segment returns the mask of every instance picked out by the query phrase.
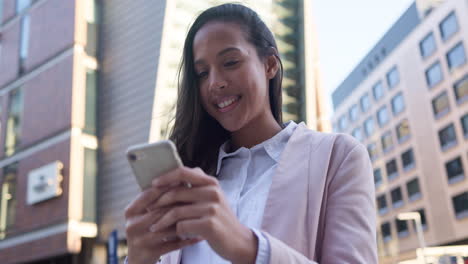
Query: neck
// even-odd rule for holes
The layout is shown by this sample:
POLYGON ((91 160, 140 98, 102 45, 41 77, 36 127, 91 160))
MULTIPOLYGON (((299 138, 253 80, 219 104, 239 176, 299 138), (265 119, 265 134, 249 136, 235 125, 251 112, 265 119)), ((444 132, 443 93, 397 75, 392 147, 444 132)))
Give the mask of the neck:
POLYGON ((231 150, 234 151, 242 147, 250 148, 265 141, 269 139, 281 131, 281 127, 276 121, 271 114, 269 116, 262 118, 258 118, 257 120, 253 120, 248 124, 242 128, 237 131, 231 133, 231 150))

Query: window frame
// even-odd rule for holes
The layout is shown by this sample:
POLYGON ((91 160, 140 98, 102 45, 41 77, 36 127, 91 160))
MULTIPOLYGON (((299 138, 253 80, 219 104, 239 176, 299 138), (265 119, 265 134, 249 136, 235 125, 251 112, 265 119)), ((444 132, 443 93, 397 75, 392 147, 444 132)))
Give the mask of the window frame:
POLYGON ((448 40, 458 32, 459 32, 460 28, 457 16, 454 10, 449 13, 449 14, 445 16, 439 24, 438 26, 440 35, 442 40, 445 42, 448 40), (443 25, 443 24, 447 22, 450 18, 455 18, 456 30, 452 32, 447 35, 444 34, 443 25))
POLYGON ((432 55, 437 51, 437 44, 434 35, 435 34, 431 31, 426 35, 425 36, 419 43, 420 54, 423 59, 427 59, 428 58, 432 55), (424 54, 424 48, 423 44, 426 40, 430 40, 428 39, 432 39, 433 44, 434 42, 434 47, 432 51, 430 53, 426 54, 424 54))
POLYGON ((438 130, 438 135, 440 146, 442 151, 446 151, 449 149, 450 149, 458 144, 458 138, 456 134, 456 131, 454 123, 451 123, 447 125, 438 130), (450 129, 450 127, 453 131, 454 139, 444 144, 443 143, 441 137, 441 133, 447 129, 450 129))
MULTIPOLYGON (((461 41, 456 44, 449 50, 447 52, 445 55, 446 60, 447 62, 447 66, 449 70, 449 71, 453 71, 463 66, 467 63, 467 58, 466 51, 464 45, 465 44, 461 41), (450 56, 448 56, 454 52, 454 51, 458 49, 459 48, 463 51, 464 57, 463 61, 460 64, 454 65, 453 66, 450 60, 450 56)), ((457 58, 460 56, 456 56, 457 58)))
POLYGON ((445 162, 445 171, 447 178, 447 180, 450 185, 455 184, 464 180, 465 178, 465 174, 464 170, 465 170, 461 156, 458 156, 454 158, 445 162), (459 166, 461 169, 461 173, 459 173, 455 175, 451 175, 449 171, 449 164, 451 164, 457 161, 459 161, 459 166))
POLYGON ((408 196, 409 201, 413 202, 414 201, 419 200, 422 196, 421 187, 419 181, 419 177, 416 177, 406 182, 407 198, 408 196), (410 193, 410 188, 413 183, 415 183, 418 191, 415 193, 410 193))
POLYGON ((431 89, 435 87, 439 84, 443 82, 444 78, 444 74, 443 72, 442 65, 438 59, 436 62, 435 62, 426 69, 425 74, 426 84, 428 85, 429 89, 431 89), (440 74, 440 78, 437 82, 431 83, 430 80, 430 74, 429 74, 432 70, 436 68, 436 66, 439 70, 440 74))

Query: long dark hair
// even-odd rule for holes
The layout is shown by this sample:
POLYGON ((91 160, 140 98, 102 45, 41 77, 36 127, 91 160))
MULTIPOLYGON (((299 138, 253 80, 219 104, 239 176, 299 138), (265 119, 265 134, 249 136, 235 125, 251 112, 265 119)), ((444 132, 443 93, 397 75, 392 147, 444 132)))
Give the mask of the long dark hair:
POLYGON ((212 176, 216 171, 218 151, 222 143, 230 138, 230 132, 225 129, 203 109, 199 92, 198 80, 194 68, 193 41, 197 32, 208 22, 219 21, 238 24, 245 33, 247 41, 255 47, 260 59, 265 59, 269 56, 274 55, 280 64, 280 68, 274 78, 269 80, 269 99, 272 113, 276 121, 282 126, 282 106, 281 87, 283 72, 281 61, 279 57, 276 42, 272 33, 260 18, 256 12, 249 8, 239 4, 224 4, 207 9, 198 16, 189 30, 184 44, 183 55, 178 76, 178 96, 176 108, 175 122, 169 138, 174 142, 185 166, 192 167, 199 167, 212 176))

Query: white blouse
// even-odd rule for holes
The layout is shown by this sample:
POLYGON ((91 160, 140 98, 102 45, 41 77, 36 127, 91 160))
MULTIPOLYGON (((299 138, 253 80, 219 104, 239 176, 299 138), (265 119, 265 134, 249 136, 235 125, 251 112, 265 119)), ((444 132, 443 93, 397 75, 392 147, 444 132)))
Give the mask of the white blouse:
MULTIPOLYGON (((280 156, 297 125, 294 121, 289 121, 284 129, 271 138, 249 149, 244 147, 238 149, 234 152, 230 153, 225 152, 229 149, 229 141, 225 142, 220 148, 216 172, 220 185, 231 208, 241 223, 255 232, 259 242, 256 264, 268 263, 270 255, 270 250, 268 242, 259 230, 261 226, 265 206, 274 173, 278 163, 280 156)), ((195 263, 217 264, 230 263, 218 255, 211 248, 205 240, 182 249, 182 263, 186 264, 195 263)))

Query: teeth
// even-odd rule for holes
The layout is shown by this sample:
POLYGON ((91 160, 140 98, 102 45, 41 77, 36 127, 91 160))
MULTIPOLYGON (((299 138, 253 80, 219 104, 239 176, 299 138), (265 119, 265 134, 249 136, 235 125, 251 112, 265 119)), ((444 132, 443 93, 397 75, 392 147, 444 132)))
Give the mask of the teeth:
POLYGON ((237 100, 237 98, 232 98, 234 99, 230 99, 222 102, 217 105, 219 108, 223 108, 228 106, 232 104, 233 102, 237 100))

